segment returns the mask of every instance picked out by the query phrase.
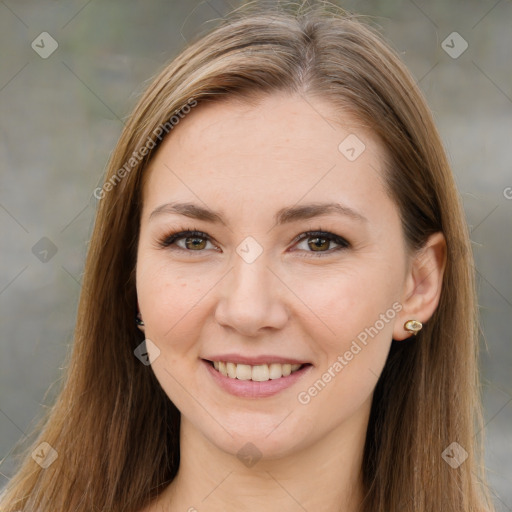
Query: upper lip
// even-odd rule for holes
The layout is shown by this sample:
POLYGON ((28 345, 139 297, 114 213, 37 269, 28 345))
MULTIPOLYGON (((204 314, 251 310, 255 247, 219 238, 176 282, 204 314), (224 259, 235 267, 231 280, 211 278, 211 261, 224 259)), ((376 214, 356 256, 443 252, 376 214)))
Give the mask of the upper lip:
POLYGON ((269 355, 265 354, 251 357, 238 354, 228 353, 230 354, 221 354, 209 356, 202 358, 211 361, 215 361, 237 363, 246 364, 251 366, 276 363, 283 364, 289 363, 290 364, 310 364, 306 361, 289 357, 285 357, 274 355, 269 355))

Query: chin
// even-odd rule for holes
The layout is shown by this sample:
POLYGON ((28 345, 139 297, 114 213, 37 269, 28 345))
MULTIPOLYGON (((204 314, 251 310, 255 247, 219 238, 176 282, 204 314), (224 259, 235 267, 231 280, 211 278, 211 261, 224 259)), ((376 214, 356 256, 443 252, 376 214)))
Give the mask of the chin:
POLYGON ((285 457, 313 442, 308 443, 309 434, 304 430, 305 424, 301 425, 292 420, 291 415, 287 418, 288 411, 278 418, 260 417, 246 413, 243 418, 232 418, 232 422, 223 422, 225 430, 217 424, 213 431, 204 431, 204 423, 202 423, 202 434, 214 445, 219 449, 238 458, 243 461, 245 457, 271 460, 285 457))

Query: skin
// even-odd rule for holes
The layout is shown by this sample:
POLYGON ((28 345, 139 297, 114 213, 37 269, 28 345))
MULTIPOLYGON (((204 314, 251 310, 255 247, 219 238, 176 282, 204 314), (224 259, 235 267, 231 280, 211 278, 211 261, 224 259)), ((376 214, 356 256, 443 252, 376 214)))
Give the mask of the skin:
POLYGON ((232 99, 195 108, 163 143, 147 171, 144 187, 137 266, 137 296, 146 335, 161 351, 151 366, 164 390, 181 412, 181 464, 177 477, 147 511, 314 511, 357 511, 361 495, 360 468, 373 391, 385 363, 392 339, 405 340, 412 335, 403 328, 406 320, 428 321, 438 304, 445 261, 445 244, 443 234, 432 235, 422 253, 410 254, 406 249, 397 207, 386 194, 382 179, 383 149, 373 135, 346 113, 333 120, 331 104, 318 98, 273 93, 252 104, 232 99), (311 362, 310 373, 289 388, 271 397, 257 399, 236 397, 221 389, 205 369, 201 358, 230 351, 248 355, 273 354, 311 362), (402 308, 307 405, 296 398, 324 374, 362 331, 371 326, 397 302, 402 308), (335 213, 275 226, 273 216, 281 208, 313 202, 338 202, 362 214, 366 221, 335 213), (190 202, 220 212, 228 226, 171 213, 150 214, 158 207, 171 201, 190 202), (200 250, 183 238, 165 249, 157 244, 170 233, 187 229, 205 232, 211 239, 199 239, 200 250), (320 251, 314 251, 315 235, 293 243, 296 236, 313 229, 341 235, 351 246, 337 251, 337 242, 319 241, 320 251), (367 147, 355 161, 349 161, 337 146, 350 134, 355 134, 367 147), (249 264, 235 250, 248 235, 255 239, 264 252, 249 264), (248 441, 257 447, 262 459, 248 468, 235 455, 248 441))

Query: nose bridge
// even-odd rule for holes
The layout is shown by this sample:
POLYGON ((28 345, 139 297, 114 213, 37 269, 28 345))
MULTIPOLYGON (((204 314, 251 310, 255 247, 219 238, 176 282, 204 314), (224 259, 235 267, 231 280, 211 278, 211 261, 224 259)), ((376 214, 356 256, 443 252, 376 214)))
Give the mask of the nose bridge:
POLYGON ((234 254, 232 270, 226 278, 222 295, 217 306, 216 313, 217 322, 224 326, 229 326, 244 334, 249 335, 257 333, 263 327, 281 328, 287 320, 286 310, 274 275, 267 267, 269 262, 266 254, 262 250, 259 255, 255 256, 254 247, 248 242, 246 246, 243 242, 237 249, 238 254, 234 254))
POLYGON ((267 255, 261 255, 253 260, 247 260, 237 255, 234 259, 233 266, 234 266, 231 278, 233 282, 233 291, 242 298, 245 296, 251 296, 261 295, 261 298, 269 300, 271 291, 269 288, 269 277, 272 275, 268 268, 269 261, 267 255))
POLYGON ((232 260, 233 264, 233 269, 231 279, 231 287, 232 293, 236 294, 239 299, 250 298, 251 294, 257 300, 264 300, 269 301, 270 295, 264 296, 271 290, 264 290, 269 283, 269 279, 272 274, 267 267, 270 263, 269 258, 269 251, 264 249, 263 245, 251 236, 247 236, 237 246, 232 260), (260 298, 256 296, 262 294, 260 298))

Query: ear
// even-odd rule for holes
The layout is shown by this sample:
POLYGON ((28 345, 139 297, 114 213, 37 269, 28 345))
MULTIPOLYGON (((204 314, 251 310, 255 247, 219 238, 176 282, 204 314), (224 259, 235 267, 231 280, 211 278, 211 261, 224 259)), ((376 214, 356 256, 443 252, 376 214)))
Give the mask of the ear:
POLYGON ((414 255, 405 281, 401 303, 403 308, 397 318, 393 332, 393 340, 403 340, 413 335, 403 327, 408 320, 417 320, 424 323, 430 319, 438 305, 441 293, 443 276, 446 264, 446 241, 442 232, 437 232, 430 236, 424 246, 414 255))

